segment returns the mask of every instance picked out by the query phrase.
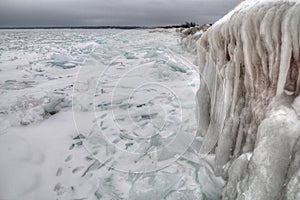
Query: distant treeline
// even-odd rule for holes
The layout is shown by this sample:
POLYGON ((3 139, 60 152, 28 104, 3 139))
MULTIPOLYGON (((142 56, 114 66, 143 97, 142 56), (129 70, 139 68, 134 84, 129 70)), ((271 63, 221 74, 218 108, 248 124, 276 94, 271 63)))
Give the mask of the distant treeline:
POLYGON ((198 26, 198 24, 194 22, 184 22, 186 23, 180 25, 176 25, 162 26, 158 28, 189 28, 193 27, 198 26))
POLYGON ((194 22, 186 22, 184 23, 179 25, 175 25, 157 26, 116 26, 58 26, 40 27, 36 26, 26 27, 0 27, 0 29, 123 29, 127 30, 132 29, 144 29, 163 28, 167 28, 165 29, 172 28, 189 28, 193 27, 198 26, 198 24, 194 22))

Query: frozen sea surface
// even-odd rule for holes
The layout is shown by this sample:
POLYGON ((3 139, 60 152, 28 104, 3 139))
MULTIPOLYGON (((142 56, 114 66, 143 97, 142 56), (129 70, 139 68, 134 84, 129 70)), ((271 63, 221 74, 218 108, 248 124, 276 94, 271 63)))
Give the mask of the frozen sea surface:
POLYGON ((219 199, 223 182, 212 175, 212 157, 200 158, 197 153, 201 144, 201 138, 196 136, 197 128, 195 114, 196 107, 195 94, 199 86, 198 71, 191 61, 191 56, 183 51, 179 43, 179 37, 172 32, 150 32, 146 30, 132 30, 128 31, 112 30, 2 30, 0 40, 0 178, 0 199, 75 199, 130 199, 149 200, 169 199, 219 199))

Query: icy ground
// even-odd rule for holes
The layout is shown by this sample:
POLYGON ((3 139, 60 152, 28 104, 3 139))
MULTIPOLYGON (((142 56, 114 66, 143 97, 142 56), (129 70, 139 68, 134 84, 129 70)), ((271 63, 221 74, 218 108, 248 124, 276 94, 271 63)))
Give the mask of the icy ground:
POLYGON ((188 54, 184 53, 180 46, 178 36, 172 33, 150 33, 145 30, 124 31, 112 30, 2 30, 0 34, 0 139, 0 199, 48 200, 59 199, 66 200, 77 199, 128 199, 132 200, 155 199, 218 199, 223 182, 212 176, 212 158, 200 159, 197 153, 201 144, 201 138, 196 137, 197 124, 195 117, 195 93, 199 86, 198 73, 188 54))

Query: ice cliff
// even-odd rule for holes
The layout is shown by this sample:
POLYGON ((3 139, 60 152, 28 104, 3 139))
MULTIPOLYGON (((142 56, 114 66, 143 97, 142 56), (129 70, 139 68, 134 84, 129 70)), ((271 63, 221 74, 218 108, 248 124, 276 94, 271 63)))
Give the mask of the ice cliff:
POLYGON ((205 32, 197 42, 197 61, 200 70, 201 84, 198 94, 198 134, 203 136, 203 142, 199 150, 200 155, 214 154, 216 163, 215 174, 224 178, 228 182, 223 189, 223 199, 268 200, 279 200, 284 199, 293 200, 300 199, 300 93, 300 0, 248 0, 243 2, 205 32))

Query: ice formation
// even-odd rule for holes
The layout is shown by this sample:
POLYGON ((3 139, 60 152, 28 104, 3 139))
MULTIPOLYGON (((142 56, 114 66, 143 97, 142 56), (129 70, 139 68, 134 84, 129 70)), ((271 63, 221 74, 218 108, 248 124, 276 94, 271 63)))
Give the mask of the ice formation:
POLYGON ((211 25, 207 24, 205 24, 205 25, 193 27, 185 29, 177 29, 177 32, 180 32, 182 36, 181 42, 183 49, 193 54, 196 54, 197 52, 197 46, 196 41, 201 37, 203 33, 209 29, 211 25))
POLYGON ((205 138, 199 150, 201 155, 215 154, 216 168, 214 173, 228 181, 223 190, 223 199, 240 199, 255 200, 262 199, 267 200, 284 199, 295 200, 300 198, 300 173, 299 169, 300 163, 299 139, 300 133, 299 103, 300 83, 300 2, 295 0, 285 1, 275 0, 249 0, 243 2, 236 8, 210 28, 200 39, 197 43, 198 48, 197 61, 200 67, 201 83, 198 94, 199 114, 198 118, 199 128, 198 133, 205 138))

